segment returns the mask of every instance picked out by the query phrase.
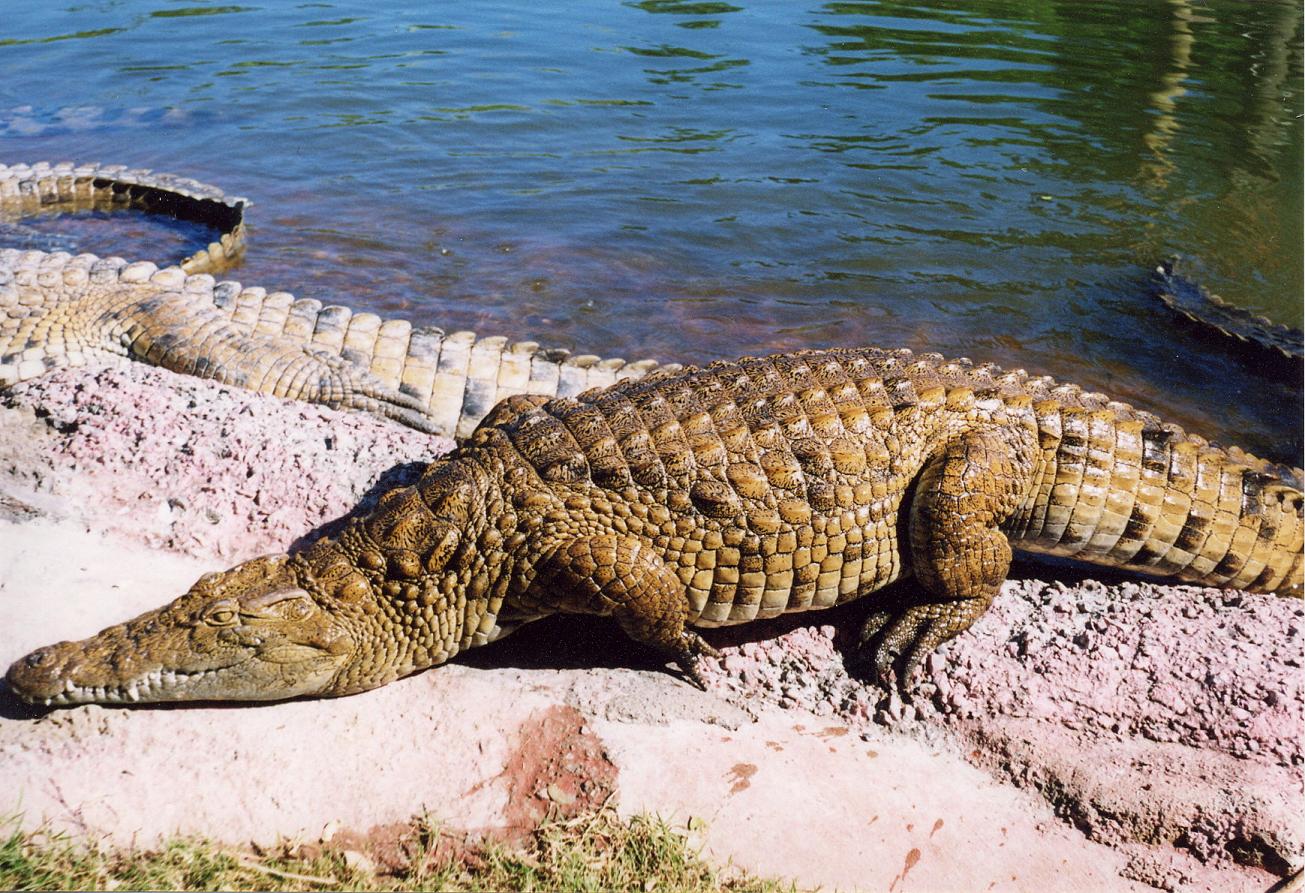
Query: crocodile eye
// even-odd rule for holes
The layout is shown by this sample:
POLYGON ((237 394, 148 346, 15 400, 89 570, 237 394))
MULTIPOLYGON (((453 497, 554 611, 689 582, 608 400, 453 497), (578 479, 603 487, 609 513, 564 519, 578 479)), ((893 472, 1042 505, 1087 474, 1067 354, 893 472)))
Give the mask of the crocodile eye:
POLYGON ((293 599, 282 610, 282 615, 288 620, 301 620, 309 616, 313 611, 313 607, 311 603, 304 599, 293 599))
POLYGON ((237 615, 237 611, 233 608, 223 606, 211 611, 204 618, 206 623, 213 626, 226 626, 231 625, 235 622, 237 615))

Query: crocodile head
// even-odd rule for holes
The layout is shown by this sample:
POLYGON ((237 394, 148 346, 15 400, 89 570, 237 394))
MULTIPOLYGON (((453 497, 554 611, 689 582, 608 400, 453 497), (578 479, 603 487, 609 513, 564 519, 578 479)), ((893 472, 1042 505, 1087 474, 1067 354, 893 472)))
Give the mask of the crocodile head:
POLYGON ((348 614, 326 609, 299 584, 288 555, 257 558, 224 572, 205 575, 184 595, 161 608, 77 642, 64 642, 36 650, 12 664, 5 677, 10 690, 26 701, 46 705, 192 700, 275 700, 299 696, 335 694, 333 682, 355 652, 356 632, 348 614))
POLYGON ((473 458, 433 462, 416 486, 392 489, 381 497, 371 513, 350 519, 336 537, 324 536, 295 554, 262 557, 201 578, 187 593, 165 606, 83 640, 43 647, 14 662, 5 676, 9 689, 26 702, 48 705, 173 701, 272 701, 304 696, 338 696, 369 690, 452 658, 461 650, 502 635, 490 594, 511 565, 501 546, 511 515, 493 498, 489 475, 473 458))

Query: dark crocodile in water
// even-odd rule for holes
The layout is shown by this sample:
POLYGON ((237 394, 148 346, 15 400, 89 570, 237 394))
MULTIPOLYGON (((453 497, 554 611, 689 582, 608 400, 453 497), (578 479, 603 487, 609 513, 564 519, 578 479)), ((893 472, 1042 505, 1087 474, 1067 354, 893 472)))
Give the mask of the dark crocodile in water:
POLYGON ((1271 321, 1214 295, 1182 272, 1177 258, 1158 264, 1154 271, 1154 281, 1159 298, 1170 308, 1196 325, 1200 331, 1232 344, 1239 349, 1288 367, 1292 376, 1298 380, 1305 357, 1305 337, 1300 329, 1271 321))

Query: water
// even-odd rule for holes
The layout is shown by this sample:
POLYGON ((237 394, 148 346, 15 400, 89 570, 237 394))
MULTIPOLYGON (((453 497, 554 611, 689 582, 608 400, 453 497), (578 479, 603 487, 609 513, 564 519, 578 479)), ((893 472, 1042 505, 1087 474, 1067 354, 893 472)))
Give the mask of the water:
MULTIPOLYGON (((1301 388, 1276 383, 1179 326, 1146 290, 1146 267, 1178 253, 1214 292, 1280 321, 1302 324, 1302 19, 1299 3, 971 2, 687 2, 240 3, 6 0, 0 38, 0 160, 104 160, 192 175, 254 200, 249 253, 234 279, 425 322, 610 355, 698 361, 785 348, 863 343, 928 349, 1047 372, 1155 409, 1190 428, 1299 462, 1301 388)), ((130 257, 151 256, 139 224, 94 235, 87 220, 67 237, 130 257)), ((185 254, 164 237, 158 251, 185 254)))

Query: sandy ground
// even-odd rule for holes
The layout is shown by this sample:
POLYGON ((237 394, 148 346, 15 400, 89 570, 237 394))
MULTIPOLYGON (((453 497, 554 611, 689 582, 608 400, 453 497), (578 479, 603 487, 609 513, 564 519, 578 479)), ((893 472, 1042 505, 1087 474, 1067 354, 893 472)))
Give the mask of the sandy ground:
MULTIPOLYGON (((695 828, 710 857, 811 887, 906 890, 1264 889, 1305 862, 1305 679, 1301 671, 1305 618, 1301 602, 1195 588, 1085 579, 1079 572, 1021 565, 989 615, 930 659, 920 691, 909 705, 848 674, 846 659, 869 604, 710 633, 724 657, 706 666, 710 691, 692 690, 599 620, 546 620, 449 665, 355 697, 260 706, 110 709, 90 706, 41 714, 0 699, 0 809, 98 838, 147 843, 175 830, 230 840, 380 840, 382 829, 422 811, 472 835, 512 837, 552 812, 566 815, 610 801, 624 813, 652 811, 695 828)), ((204 572, 292 544, 412 475, 450 445, 369 417, 277 401, 141 366, 59 372, 0 395, 0 664, 54 640, 80 637, 171 599, 204 572)))

